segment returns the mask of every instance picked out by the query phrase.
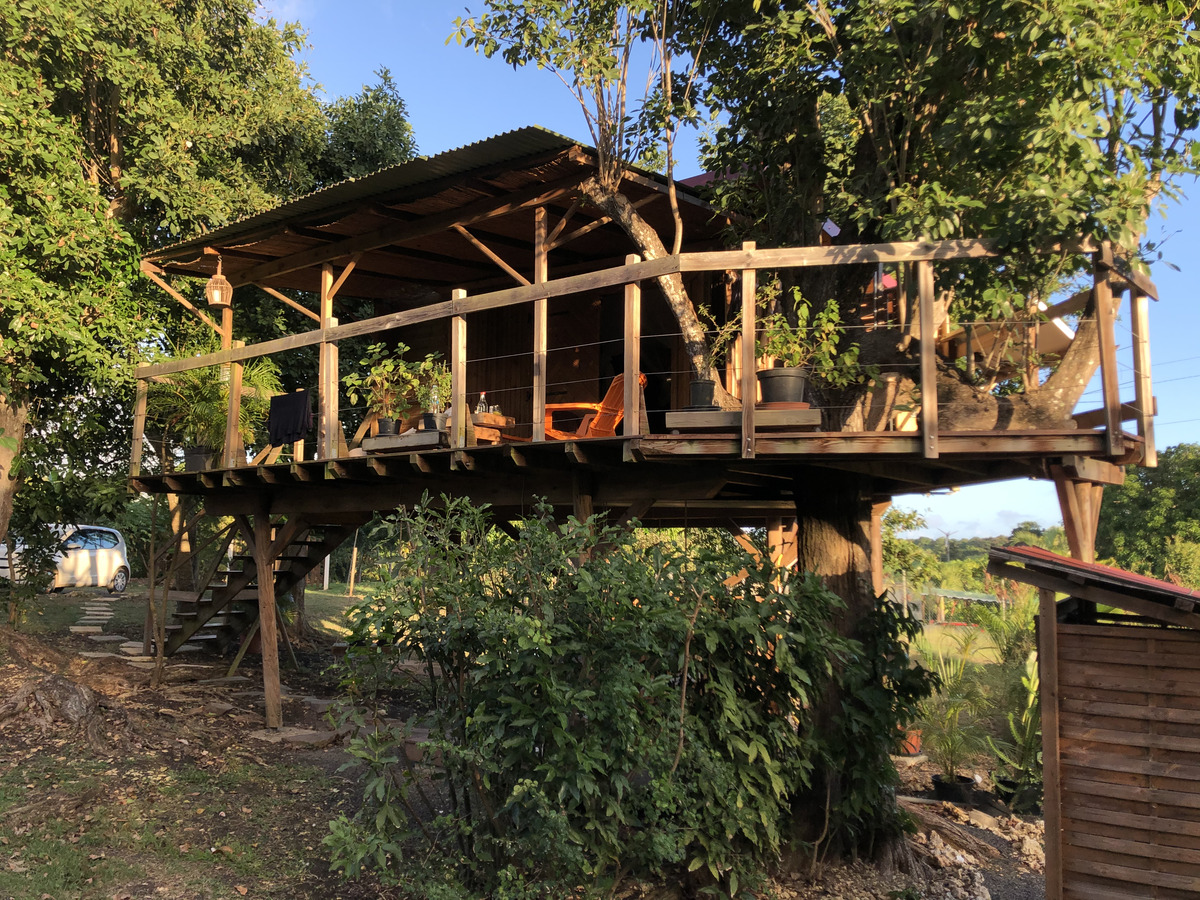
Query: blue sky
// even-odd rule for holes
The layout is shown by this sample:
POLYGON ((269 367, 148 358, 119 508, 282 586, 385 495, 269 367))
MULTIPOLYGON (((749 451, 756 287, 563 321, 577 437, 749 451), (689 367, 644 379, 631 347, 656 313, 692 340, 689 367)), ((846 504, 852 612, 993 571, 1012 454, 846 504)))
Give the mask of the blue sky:
MULTIPOLYGON (((299 21, 308 33, 310 47, 302 54, 311 75, 330 98, 357 92, 381 65, 388 67, 405 100, 421 153, 430 155, 534 123, 586 141, 586 124, 571 95, 553 73, 531 69, 515 71, 498 59, 487 60, 448 41, 455 17, 469 14, 464 3, 425 0, 278 0, 266 6, 280 20, 299 21)), ((1200 276, 1200 213, 1193 203, 1169 206, 1166 218, 1151 219, 1148 237, 1165 243, 1164 254, 1180 271, 1159 264, 1151 274, 1163 300, 1151 307, 1152 361, 1158 407, 1157 442, 1160 449, 1181 442, 1200 442, 1200 305, 1193 299, 1200 276)), ((960 490, 954 494, 897 498, 897 504, 926 514, 932 535, 946 530, 956 537, 1007 534, 1017 522, 1032 519, 1048 525, 1061 520, 1053 487, 1049 482, 1019 481, 960 490)), ((1117 325, 1123 399, 1132 400, 1128 319, 1124 315, 1117 325)), ((679 150, 678 178, 700 173, 694 150, 685 145, 679 150)), ((1099 407, 1099 390, 1093 385, 1080 408, 1099 407)))

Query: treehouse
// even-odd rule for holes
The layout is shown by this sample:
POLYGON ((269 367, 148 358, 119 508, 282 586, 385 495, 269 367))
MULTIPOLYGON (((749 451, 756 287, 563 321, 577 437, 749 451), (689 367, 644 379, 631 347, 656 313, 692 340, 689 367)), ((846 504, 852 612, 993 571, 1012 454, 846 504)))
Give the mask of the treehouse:
POLYGON ((1014 321, 956 321, 953 290, 965 271, 1012 262, 986 241, 930 241, 876 245, 725 249, 729 225, 689 188, 648 172, 629 170, 619 188, 624 203, 608 215, 595 204, 596 151, 539 128, 527 128, 331 187, 147 256, 141 271, 212 328, 221 350, 139 367, 130 485, 139 492, 199 497, 205 516, 231 517, 250 553, 219 570, 215 562, 194 599, 178 605, 166 649, 205 637, 219 642, 258 618, 269 685, 275 660, 275 600, 375 512, 446 494, 488 503, 502 529, 543 497, 563 513, 657 526, 767 527, 773 554, 795 560, 798 515, 830 499, 827 484, 848 484, 871 542, 875 583, 880 583, 879 520, 892 496, 1028 476, 1055 479, 1075 556, 1089 559, 1102 485, 1121 481, 1124 465, 1154 460, 1146 307, 1155 287, 1104 246, 1074 245, 1093 262, 1092 287, 1056 305, 1014 321), (837 342, 886 361, 838 380, 813 371, 807 400, 761 402, 756 376, 765 310, 752 301, 823 273, 839 287, 837 342), (345 384, 366 377, 358 361, 368 344, 406 347, 410 361, 436 354, 450 373, 429 417, 402 408, 397 434, 385 433, 378 416, 350 403, 345 384), (199 370, 215 372, 224 389, 224 445, 192 470, 182 470, 154 414, 153 391, 199 370), (292 427, 260 432, 249 446, 242 419, 244 367, 266 356, 299 373, 304 396, 275 398, 292 427), (262 317, 276 303, 311 321, 309 329, 248 346, 235 339, 240 315, 262 317), (1133 396, 1121 402, 1113 319, 1127 294, 1131 309, 1133 396), (718 375, 723 403, 696 404, 688 391, 698 368, 718 375), (709 310, 709 344, 719 333, 722 351, 698 365, 694 308, 709 310), (1104 394, 1100 408, 1075 414, 1072 408, 1098 365, 1104 394), (670 244, 678 212, 681 251, 646 253, 645 228, 670 244))

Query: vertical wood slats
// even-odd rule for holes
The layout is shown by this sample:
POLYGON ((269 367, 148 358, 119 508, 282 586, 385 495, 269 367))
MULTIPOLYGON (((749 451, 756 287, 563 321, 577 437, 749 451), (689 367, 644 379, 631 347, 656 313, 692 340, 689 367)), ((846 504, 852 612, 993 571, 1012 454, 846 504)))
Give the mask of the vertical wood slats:
MULTIPOLYGON (((642 412, 640 405, 642 394, 639 382, 641 368, 640 353, 641 347, 642 299, 640 282, 625 285, 624 298, 624 396, 623 435, 640 435, 642 412)), ((623 447, 624 462, 632 459, 632 448, 626 443, 623 447)), ((632 254, 626 257, 626 264, 640 263, 640 257, 632 254)))
MULTIPOLYGON (((533 441, 545 441, 545 429, 548 320, 548 299, 535 300, 533 306, 533 436, 533 441)), ((534 284, 542 284, 548 280, 547 228, 547 214, 545 208, 538 206, 535 211, 534 260, 534 284)))
MULTIPOLYGON (((742 300, 742 318, 741 369, 740 377, 742 408, 742 458, 751 458, 755 457, 754 434, 754 414, 757 395, 756 366, 756 281, 757 271, 753 269, 744 269, 741 276, 742 300)), ((743 251, 755 251, 756 242, 743 242, 743 251)))
MULTIPOLYGON (((1052 728, 1058 734, 1061 817, 1063 828, 1061 868, 1064 899, 1112 896, 1170 898, 1196 895, 1200 886, 1200 633, 1179 629, 1060 625, 1057 629, 1058 695, 1052 704, 1043 688, 1043 738, 1052 728), (1052 710, 1058 716, 1053 725, 1045 716, 1052 710)), ((1051 784, 1047 777, 1047 876, 1051 874, 1049 836, 1051 784)), ((1042 653, 1048 652, 1043 635, 1042 653)))
MULTIPOLYGON (((466 386, 467 342, 467 324, 464 316, 459 315, 451 318, 451 340, 450 344, 451 358, 451 394, 449 402, 452 413, 452 430, 450 443, 453 448, 464 448, 467 442, 467 422, 471 412, 468 406, 466 386)), ((452 299, 457 302, 464 301, 467 295, 466 290, 456 289, 452 291, 452 299)))
POLYGON ((1131 332, 1132 336, 1135 400, 1137 411, 1137 429, 1144 442, 1142 465, 1148 467, 1157 467, 1157 457, 1154 434, 1153 401, 1149 336, 1148 307, 1148 296, 1134 287, 1131 291, 1131 332))

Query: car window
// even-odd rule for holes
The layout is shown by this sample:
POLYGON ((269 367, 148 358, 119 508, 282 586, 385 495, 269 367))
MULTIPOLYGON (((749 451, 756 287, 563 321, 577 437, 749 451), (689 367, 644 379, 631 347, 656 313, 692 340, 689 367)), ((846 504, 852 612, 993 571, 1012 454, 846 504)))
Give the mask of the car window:
POLYGON ((117 546, 118 542, 115 534, 107 531, 95 531, 91 533, 94 537, 97 546, 101 548, 113 548, 117 546))
POLYGON ((72 545, 77 545, 84 549, 94 549, 97 545, 95 536, 96 532, 80 529, 68 536, 63 542, 63 546, 72 545))

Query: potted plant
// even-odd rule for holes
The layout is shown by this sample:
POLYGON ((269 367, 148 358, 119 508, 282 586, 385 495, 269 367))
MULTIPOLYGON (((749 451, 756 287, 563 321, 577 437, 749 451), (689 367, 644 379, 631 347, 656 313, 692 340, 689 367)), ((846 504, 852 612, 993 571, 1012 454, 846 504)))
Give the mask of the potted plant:
POLYGON ((987 708, 986 698, 973 664, 968 661, 970 641, 958 647, 958 653, 950 655, 940 651, 933 655, 931 668, 939 682, 938 692, 920 703, 920 720, 923 750, 940 771, 933 778, 935 796, 940 800, 968 804, 972 801, 974 780, 959 773, 970 758, 989 749, 982 720, 987 708))
MULTIPOLYGON (((803 400, 810 378, 832 387, 843 387, 864 377, 858 367, 858 344, 851 344, 845 350, 839 349, 839 340, 842 333, 840 311, 836 301, 831 298, 822 309, 816 309, 803 298, 795 287, 792 291, 791 312, 779 309, 760 318, 756 355, 773 359, 773 367, 759 370, 758 376, 763 402, 799 402, 803 400)), ((769 289, 763 296, 769 302, 773 297, 769 289)))
MULTIPOLYGON (((147 395, 147 420, 160 428, 163 439, 173 445, 183 445, 185 471, 201 471, 210 467, 213 459, 223 453, 229 405, 229 387, 228 366, 208 366, 176 373, 150 385, 147 395)), ((271 359, 263 357, 247 361, 242 367, 242 392, 239 408, 238 432, 244 445, 254 443, 256 426, 265 421, 269 412, 270 398, 281 391, 278 368, 271 359)), ((218 352, 220 348, 213 342, 176 354, 182 357, 218 352)))
POLYGON ((377 415, 379 435, 395 435, 397 420, 407 415, 413 409, 421 382, 421 374, 432 366, 435 355, 430 353, 423 361, 413 362, 403 358, 410 348, 402 343, 397 343, 393 349, 382 343, 369 344, 366 355, 359 361, 360 370, 347 373, 343 379, 351 405, 357 405, 360 396, 364 399, 368 412, 377 415))
MULTIPOLYGON (((705 327, 707 342, 706 351, 702 363, 705 372, 713 372, 724 357, 740 333, 741 323, 737 317, 730 318, 723 324, 718 323, 714 314, 708 306, 702 305, 696 309, 698 317, 705 327)), ((716 409, 715 392, 716 382, 710 378, 693 378, 690 384, 690 409, 716 409)))
POLYGON ((1025 690, 1020 715, 1009 712, 1006 717, 1012 741, 995 741, 988 737, 988 745, 1001 765, 994 775, 997 796, 1011 807, 1015 813, 1036 812, 1040 805, 1042 794, 1042 740, 1037 652, 1029 652, 1025 663, 1022 684, 1025 690))
POLYGON ((452 380, 450 368, 445 362, 435 361, 435 357, 428 357, 421 364, 417 394, 417 403, 424 412, 423 429, 428 430, 443 430, 445 426, 445 410, 450 399, 452 380))

